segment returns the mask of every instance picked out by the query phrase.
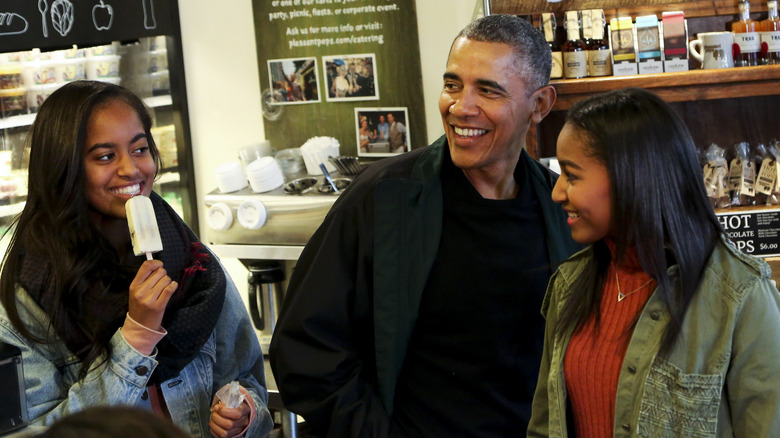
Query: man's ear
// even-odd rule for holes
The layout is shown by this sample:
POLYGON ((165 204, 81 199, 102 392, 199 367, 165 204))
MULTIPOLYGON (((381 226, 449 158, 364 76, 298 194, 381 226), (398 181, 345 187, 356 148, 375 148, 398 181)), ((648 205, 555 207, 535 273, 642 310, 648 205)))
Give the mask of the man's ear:
POLYGON ((534 92, 534 110, 532 116, 533 121, 538 124, 547 116, 552 109, 556 99, 556 92, 554 87, 550 85, 547 85, 534 92))

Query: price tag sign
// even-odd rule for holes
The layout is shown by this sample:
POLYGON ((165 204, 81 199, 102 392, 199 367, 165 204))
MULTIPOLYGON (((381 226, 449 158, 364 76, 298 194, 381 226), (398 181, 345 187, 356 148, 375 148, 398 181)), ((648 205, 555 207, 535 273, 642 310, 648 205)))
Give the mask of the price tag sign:
POLYGON ((764 257, 776 256, 780 255, 780 210, 742 210, 719 213, 716 214, 726 233, 743 253, 764 257))

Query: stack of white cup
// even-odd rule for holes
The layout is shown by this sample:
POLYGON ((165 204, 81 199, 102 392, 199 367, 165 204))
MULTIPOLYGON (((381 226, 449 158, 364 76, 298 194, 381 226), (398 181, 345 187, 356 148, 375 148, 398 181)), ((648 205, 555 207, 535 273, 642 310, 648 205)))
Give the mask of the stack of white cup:
POLYGON ((337 157, 339 154, 340 146, 338 140, 332 137, 319 136, 313 137, 306 141, 300 148, 306 168, 308 174, 313 175, 321 175, 322 171, 319 167, 320 163, 324 164, 329 172, 334 172, 338 169, 328 159, 328 157, 337 157))
POLYGON ((227 193, 236 191, 246 187, 248 184, 246 175, 239 161, 232 161, 216 167, 215 174, 217 185, 221 193, 227 193))
POLYGON ((250 185, 253 191, 259 193, 266 192, 280 187, 284 182, 284 176, 278 164, 274 158, 270 156, 264 156, 248 164, 246 168, 246 174, 250 185))

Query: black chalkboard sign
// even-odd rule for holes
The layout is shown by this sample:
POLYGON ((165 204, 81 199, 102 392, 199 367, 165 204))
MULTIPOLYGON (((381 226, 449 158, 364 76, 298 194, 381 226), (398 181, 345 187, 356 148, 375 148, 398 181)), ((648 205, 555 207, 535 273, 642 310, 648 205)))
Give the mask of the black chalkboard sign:
POLYGON ((82 47, 107 43, 113 41, 125 41, 151 36, 172 34, 176 3, 169 0, 1 0, 0 5, 0 52, 11 52, 39 48, 43 50, 68 48, 75 44, 82 47))
POLYGON ((764 257, 771 257, 780 256, 780 210, 766 208, 768 209, 742 210, 731 210, 716 213, 718 218, 725 232, 741 252, 748 254, 764 257))

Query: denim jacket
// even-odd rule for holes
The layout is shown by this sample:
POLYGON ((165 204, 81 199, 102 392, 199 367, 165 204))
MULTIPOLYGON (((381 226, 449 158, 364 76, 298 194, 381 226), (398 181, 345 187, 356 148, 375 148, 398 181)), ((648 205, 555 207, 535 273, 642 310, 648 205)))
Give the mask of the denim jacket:
MULTIPOLYGON (((780 432, 780 294, 770 281, 770 268, 764 261, 741 253, 724 239, 717 244, 706 267, 702 282, 685 315, 680 337, 667 358, 657 356, 662 332, 669 322, 669 315, 659 295, 655 293, 650 297, 637 322, 622 364, 616 395, 614 437, 770 437, 780 432)), ((528 432, 529 437, 567 437, 567 430, 567 397, 563 369, 563 363, 570 335, 555 336, 558 312, 571 294, 571 285, 592 255, 592 249, 588 248, 575 255, 559 269, 550 282, 542 311, 547 321, 545 349, 528 432)), ((677 269, 675 265, 669 270, 673 277, 677 269)))
MULTIPOLYGON (((77 378, 81 362, 60 342, 45 344, 37 343, 21 336, 9 321, 4 307, 0 306, 0 340, 21 348, 28 415, 32 424, 45 426, 68 414, 96 405, 127 405, 150 406, 145 393, 148 380, 156 366, 156 347, 151 356, 144 356, 129 345, 118 329, 110 341, 113 352, 104 365, 93 365, 83 382, 77 378)), ((225 302, 218 322, 208 341, 202 346, 199 354, 177 376, 159 384, 174 423, 195 437, 211 437, 208 426, 213 395, 224 385, 236 379, 253 396, 258 416, 246 433, 247 437, 266 437, 274 425, 267 407, 268 395, 265 385, 263 355, 252 324, 235 286, 228 275, 225 302)), ((17 288, 17 305, 20 316, 26 325, 35 335, 44 336, 49 326, 49 318, 23 288, 17 288)))

